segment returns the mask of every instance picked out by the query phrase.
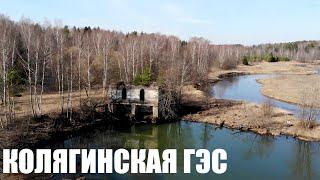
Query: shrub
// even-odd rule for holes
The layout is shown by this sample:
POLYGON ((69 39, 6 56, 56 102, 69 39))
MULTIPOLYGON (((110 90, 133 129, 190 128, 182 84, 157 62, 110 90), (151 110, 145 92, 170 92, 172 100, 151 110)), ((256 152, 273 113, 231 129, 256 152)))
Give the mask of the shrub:
POLYGON ((270 100, 266 100, 261 106, 255 105, 253 106, 249 105, 249 109, 248 110, 247 105, 244 105, 244 110, 247 117, 250 123, 250 126, 253 127, 261 127, 268 128, 269 126, 270 121, 272 118, 274 114, 274 108, 273 104, 270 100))
POLYGON ((273 102, 272 104, 271 100, 267 99, 269 100, 267 100, 263 103, 261 107, 262 117, 266 119, 270 119, 272 117, 274 109, 273 106, 273 102))
POLYGON ((278 58, 274 56, 272 55, 274 54, 270 54, 265 57, 265 61, 270 62, 278 62, 278 58))
POLYGON ((140 85, 149 86, 151 83, 151 73, 150 69, 146 69, 148 70, 145 70, 142 72, 136 75, 136 77, 135 77, 133 82, 135 86, 136 85, 140 85))
POLYGON ((258 62, 262 61, 271 62, 288 61, 289 61, 291 60, 287 57, 279 56, 275 56, 271 53, 267 55, 256 56, 258 55, 247 56, 243 56, 242 59, 242 64, 247 65, 249 65, 249 62, 258 62))
POLYGON ((219 60, 220 64, 221 65, 219 65, 221 69, 228 70, 236 68, 238 63, 233 57, 226 57, 224 58, 223 58, 219 60))
POLYGON ((319 126, 319 123, 316 121, 315 120, 311 121, 306 120, 302 120, 299 122, 299 126, 300 126, 306 129, 312 129, 319 126))
POLYGON ((301 94, 301 101, 299 107, 300 107, 300 111, 299 116, 301 120, 301 125, 306 128, 311 129, 319 124, 317 122, 317 117, 319 117, 320 115, 320 111, 318 107, 319 106, 320 96, 320 89, 316 87, 313 87, 309 89, 308 88, 304 89, 302 93, 301 94))
POLYGON ((161 97, 159 103, 159 116, 165 121, 171 121, 176 120, 179 118, 180 106, 180 101, 181 97, 179 92, 175 89, 167 88, 166 90, 162 89, 160 91, 160 95, 161 97))
POLYGON ((267 62, 274 62, 285 61, 289 61, 291 60, 287 57, 277 56, 274 56, 272 53, 263 57, 260 58, 267 62))
POLYGON ((24 77, 23 79, 23 73, 13 69, 11 69, 8 73, 9 91, 10 95, 15 96, 20 96, 19 92, 20 93, 23 89, 23 86, 27 84, 27 81, 24 77))
POLYGON ((243 65, 249 65, 249 60, 247 59, 250 59, 246 56, 243 56, 242 61, 243 65))
POLYGON ((10 70, 8 73, 8 82, 13 85, 25 85, 27 81, 26 80, 25 78, 24 80, 22 73, 18 71, 14 70, 10 70))
POLYGON ((287 57, 277 57, 278 59, 278 61, 289 61, 291 60, 287 57))

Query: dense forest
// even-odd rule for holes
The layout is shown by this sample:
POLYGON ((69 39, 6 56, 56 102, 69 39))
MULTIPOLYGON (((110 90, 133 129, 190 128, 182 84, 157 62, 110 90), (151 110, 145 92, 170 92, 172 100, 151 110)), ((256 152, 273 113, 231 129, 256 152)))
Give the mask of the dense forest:
POLYGON ((6 114, 14 110, 14 96, 19 96, 24 93, 29 95, 32 114, 36 116, 41 114, 42 94, 50 92, 59 92, 63 104, 64 94, 79 91, 91 91, 92 89, 103 88, 105 94, 109 83, 123 81, 127 83, 149 85, 153 82, 172 87, 180 87, 185 84, 198 82, 206 78, 210 67, 214 66, 225 69, 235 68, 239 64, 247 64, 264 60, 269 62, 295 60, 308 61, 320 59, 320 41, 309 41, 275 44, 267 44, 255 46, 231 45, 213 45, 208 40, 201 38, 192 38, 188 41, 183 41, 176 37, 159 34, 138 32, 125 33, 105 30, 98 28, 87 27, 81 28, 64 26, 59 22, 52 24, 48 22, 41 24, 35 23, 28 19, 22 19, 17 23, 4 16, 0 15, 0 49, 1 53, 0 60, 1 66, 0 71, 1 103, 3 107, 1 114, 6 114))

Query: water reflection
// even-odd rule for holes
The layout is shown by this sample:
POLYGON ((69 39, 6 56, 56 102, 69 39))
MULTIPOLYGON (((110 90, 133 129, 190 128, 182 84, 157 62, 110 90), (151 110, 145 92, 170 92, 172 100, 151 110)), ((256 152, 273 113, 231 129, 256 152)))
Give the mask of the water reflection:
POLYGON ((267 136, 255 135, 254 138, 251 138, 247 139, 246 143, 248 146, 247 151, 244 151, 244 158, 248 160, 255 157, 256 156, 261 157, 259 158, 269 157, 272 151, 275 139, 275 138, 271 136, 267 136))
POLYGON ((308 142, 296 141, 293 155, 294 157, 291 163, 291 169, 293 177, 291 178, 296 179, 313 179, 313 177, 317 174, 317 169, 318 171, 320 170, 315 168, 313 164, 317 163, 313 157, 315 155, 319 152, 319 144, 316 144, 308 142))
MULTIPOLYGON (((109 175, 94 174, 90 175, 54 175, 56 179, 84 176, 91 179, 139 179, 143 178, 154 179, 193 179, 197 178, 206 179, 212 178, 229 179, 320 179, 320 152, 319 143, 310 143, 295 140, 291 138, 279 137, 262 136, 251 133, 246 133, 225 129, 220 129, 213 125, 187 122, 182 121, 174 123, 153 126, 145 125, 139 125, 128 128, 121 128, 116 126, 112 126, 75 137, 61 143, 53 144, 48 148, 110 148, 114 149, 123 148, 131 149, 136 148, 157 148, 161 150, 174 148, 178 150, 178 174, 174 175, 141 175, 133 174, 119 175, 115 174, 109 175), (211 173, 203 175, 197 174, 194 169, 191 174, 182 174, 183 162, 183 149, 203 149, 203 148, 211 150, 218 148, 222 148, 226 150, 228 154, 228 171, 223 175, 218 175, 211 173)), ((270 75, 251 75, 231 78, 218 82, 212 89, 211 95, 218 98, 241 100, 246 100, 252 102, 260 103, 264 102, 267 98, 260 94, 261 85, 255 79, 270 77, 270 75)), ((295 113, 299 112, 297 106, 272 99, 272 103, 277 106, 295 113)), ((199 161, 193 157, 192 162, 192 168, 199 161)))
POLYGON ((261 85, 255 80, 264 78, 271 77, 271 75, 246 75, 244 76, 239 76, 227 78, 223 80, 218 82, 213 86, 212 91, 212 95, 217 98, 229 99, 240 100, 246 100, 259 103, 265 101, 265 97, 261 95, 260 91, 261 85))
MULTIPOLYGON (((307 143, 283 137, 277 138, 266 136, 261 136, 251 133, 244 133, 227 129, 220 129, 213 125, 187 122, 179 122, 154 126, 142 125, 123 129, 116 127, 110 127, 105 130, 97 130, 79 137, 75 137, 63 142, 50 146, 50 148, 125 148, 129 149, 136 148, 159 148, 161 151, 165 149, 174 148, 178 150, 178 174, 174 176, 170 175, 153 175, 152 178, 165 179, 207 178, 232 179, 255 179, 259 176, 259 179, 320 179, 320 152, 318 143, 307 143), (183 150, 188 148, 197 149, 205 148, 211 150, 218 148, 222 148, 226 150, 228 154, 228 171, 223 175, 216 175, 212 173, 201 175, 197 174, 194 168, 191 174, 183 174, 183 150)), ((95 178, 130 179, 151 177, 144 175, 136 175, 134 174, 120 175, 115 174, 107 175, 94 174, 86 177, 95 178)), ((65 178, 70 178, 82 176, 81 175, 56 175, 56 179, 65 178)), ((193 167, 199 160, 193 157, 192 162, 193 167)))
POLYGON ((201 136, 202 146, 203 148, 208 149, 209 147, 210 141, 213 139, 214 135, 210 132, 215 131, 216 128, 215 127, 208 124, 204 124, 203 127, 202 133, 203 132, 201 136))
POLYGON ((266 102, 268 99, 275 106, 286 110, 293 113, 296 117, 300 114, 299 107, 293 104, 287 103, 263 96, 261 93, 261 84, 257 83, 257 79, 269 78, 275 75, 244 75, 246 76, 241 76, 228 78, 218 82, 212 88, 212 96, 216 98, 223 99, 239 100, 243 100, 260 104, 266 102))
POLYGON ((211 96, 218 97, 216 98, 221 98, 225 96, 225 93, 227 93, 227 89, 230 89, 232 87, 236 87, 238 86, 239 78, 240 77, 234 77, 232 78, 227 78, 222 81, 218 82, 219 83, 216 83, 220 85, 215 85, 211 92, 211 96))

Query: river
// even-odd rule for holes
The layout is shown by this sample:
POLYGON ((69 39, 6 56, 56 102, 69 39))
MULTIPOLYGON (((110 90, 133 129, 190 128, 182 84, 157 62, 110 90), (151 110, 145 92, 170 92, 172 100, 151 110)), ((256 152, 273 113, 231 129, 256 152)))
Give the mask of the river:
MULTIPOLYGON (((297 117, 299 117, 300 109, 298 105, 288 103, 270 98, 265 96, 261 94, 261 84, 257 82, 258 79, 269 78, 277 75, 270 75, 264 74, 266 75, 248 75, 232 77, 223 79, 223 80, 218 82, 212 87, 211 92, 211 96, 219 99, 240 100, 244 100, 248 102, 252 102, 256 103, 261 104, 267 101, 271 102, 272 105, 288 111, 297 117)), ((318 120, 320 120, 320 113, 318 116, 318 120)))
POLYGON ((261 94, 261 86, 256 80, 258 79, 269 78, 275 75, 245 75, 243 76, 239 76, 227 78, 223 80, 216 83, 213 87, 211 92, 211 96, 220 99, 243 100, 260 104, 266 102, 267 100, 271 101, 272 105, 286 110, 296 115, 300 114, 298 106, 288 103, 269 98, 261 94))
MULTIPOLYGON (((299 141, 292 138, 280 137, 262 136, 251 133, 244 133, 223 128, 219 129, 212 125, 182 121, 177 123, 164 124, 155 126, 145 125, 134 126, 130 128, 121 129, 114 127, 102 130, 96 130, 78 137, 71 138, 63 142, 51 145, 50 148, 125 148, 129 149, 134 148, 160 148, 158 149, 174 148, 178 149, 179 171, 178 175, 138 175, 134 174, 120 175, 115 174, 109 175, 93 174, 84 176, 91 179, 99 178, 120 179, 152 178, 161 179, 196 179, 194 178, 209 179, 215 178, 224 179, 264 179, 268 180, 273 179, 320 179, 320 147, 318 143, 314 143, 299 141), (212 173, 204 175, 196 174, 195 169, 188 175, 182 174, 182 151, 187 148, 192 148, 197 149, 204 148, 209 149, 222 148, 226 150, 228 154, 228 171, 223 175, 216 175, 212 173)), ((79 177, 81 175, 55 175, 54 179, 79 177)), ((196 164, 195 159, 192 164, 196 164)))
MULTIPOLYGON (((248 132, 241 132, 224 128, 220 129, 213 125, 181 121, 173 123, 157 125, 137 125, 126 128, 120 128, 113 126, 106 128, 98 129, 80 136, 70 138, 65 141, 50 145, 48 148, 114 148, 112 149, 123 148, 129 149, 136 148, 157 148, 161 150, 173 148, 178 149, 178 175, 142 175, 132 174, 120 175, 116 174, 106 175, 97 174, 83 175, 54 175, 53 179, 70 178, 84 176, 90 179, 139 179, 143 178, 166 179, 217 179, 264 179, 268 180, 273 179, 320 179, 320 143, 299 141, 292 138, 283 136, 279 137, 263 136, 248 132), (226 173, 222 175, 218 175, 211 173, 203 175, 197 174, 193 168, 191 174, 183 174, 182 171, 183 166, 182 162, 183 150, 188 148, 197 149, 205 148, 211 150, 218 148, 222 148, 226 150, 228 154, 228 169, 226 173)), ((218 82, 212 89, 212 96, 219 98, 242 100, 259 103, 265 102, 266 98, 260 92, 260 84, 256 82, 256 78, 265 78, 269 75, 252 75, 231 78, 218 82)), ((275 100, 272 100, 274 105, 290 111, 297 115, 297 106, 275 100)), ((191 164, 195 165, 198 161, 194 158, 191 164)))

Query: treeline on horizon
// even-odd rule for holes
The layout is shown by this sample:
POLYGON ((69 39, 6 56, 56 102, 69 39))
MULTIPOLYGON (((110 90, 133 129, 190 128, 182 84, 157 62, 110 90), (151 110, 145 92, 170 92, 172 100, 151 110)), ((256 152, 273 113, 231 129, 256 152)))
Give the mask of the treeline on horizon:
POLYGON ((176 37, 153 33, 149 34, 133 32, 127 34, 120 32, 88 27, 80 28, 64 26, 60 23, 53 25, 47 22, 41 25, 28 19, 23 19, 16 23, 6 16, 0 15, 0 49, 1 53, 0 60, 1 65, 0 70, 1 103, 4 111, 12 111, 14 100, 13 96, 19 95, 23 92, 27 92, 30 96, 30 105, 33 115, 41 115, 42 93, 51 92, 59 92, 63 106, 66 93, 71 93, 77 91, 84 91, 89 92, 93 89, 102 88, 105 94, 108 84, 122 81, 135 84, 149 85, 153 82, 170 87, 181 87, 188 83, 195 83, 206 79, 210 67, 214 66, 224 69, 231 69, 240 64, 249 64, 253 62, 265 60, 271 62, 293 60, 305 61, 319 59, 320 55, 320 41, 310 41, 252 46, 234 45, 213 45, 207 40, 203 38, 192 38, 188 41, 183 41, 176 37))

